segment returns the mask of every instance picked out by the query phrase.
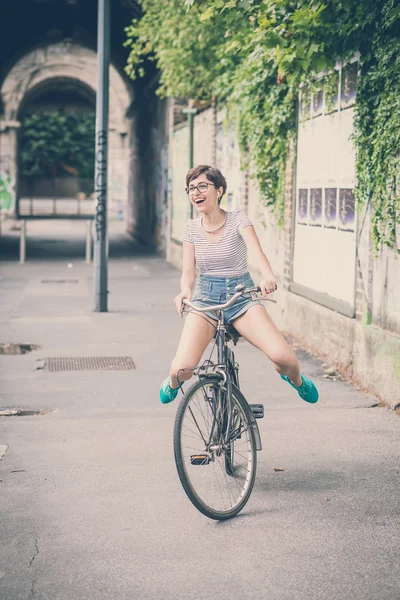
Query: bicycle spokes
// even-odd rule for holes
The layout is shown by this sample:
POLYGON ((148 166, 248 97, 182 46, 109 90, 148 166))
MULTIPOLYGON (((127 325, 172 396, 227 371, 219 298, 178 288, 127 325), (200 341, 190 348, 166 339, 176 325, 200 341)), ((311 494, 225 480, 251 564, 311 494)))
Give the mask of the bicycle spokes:
POLYGON ((205 380, 200 382, 187 399, 186 406, 182 413, 180 427, 179 454, 183 464, 184 474, 193 492, 209 512, 224 515, 234 511, 242 502, 253 484, 255 471, 255 450, 253 433, 244 409, 236 398, 232 396, 230 407, 224 390, 217 384, 205 380), (232 415, 229 419, 229 409, 232 415))

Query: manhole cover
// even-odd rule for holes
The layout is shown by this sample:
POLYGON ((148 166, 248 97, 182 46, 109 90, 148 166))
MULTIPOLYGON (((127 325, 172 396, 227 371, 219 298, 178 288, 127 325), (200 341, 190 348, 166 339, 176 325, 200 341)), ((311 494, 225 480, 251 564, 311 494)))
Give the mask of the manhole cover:
POLYGON ((45 240, 41 240, 41 244, 63 244, 67 243, 67 240, 57 239, 47 239, 45 240))
POLYGON ((41 280, 41 283, 46 284, 66 284, 64 283, 71 284, 78 284, 80 280, 76 279, 55 279, 53 280, 41 280))
POLYGON ((26 343, 17 343, 19 344, 11 343, 0 343, 0 354, 7 355, 20 355, 25 354, 32 351, 40 348, 40 346, 34 344, 26 343))
POLYGON ((131 370, 135 369, 135 365, 131 357, 51 357, 43 359, 43 369, 49 371, 72 371, 95 370, 131 370))

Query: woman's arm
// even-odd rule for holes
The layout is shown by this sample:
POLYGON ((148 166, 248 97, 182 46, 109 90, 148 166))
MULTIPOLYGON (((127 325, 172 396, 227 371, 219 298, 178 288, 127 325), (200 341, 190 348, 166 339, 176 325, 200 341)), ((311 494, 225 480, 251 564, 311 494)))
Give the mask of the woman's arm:
POLYGON ((275 291, 277 286, 275 277, 269 262, 263 251, 258 237, 253 226, 248 226, 243 228, 240 233, 245 241, 248 251, 256 261, 263 278, 260 284, 263 295, 267 295, 275 291))
POLYGON ((181 291, 175 299, 176 308, 180 317, 183 317, 183 309, 184 307, 182 302, 184 298, 191 299, 192 295, 192 290, 196 277, 195 262, 194 245, 184 241, 183 244, 183 254, 182 273, 180 283, 180 287, 181 291))
POLYGON ((196 275, 195 266, 195 262, 194 245, 190 243, 183 241, 183 254, 182 273, 181 277, 180 284, 181 293, 191 292, 194 285, 196 275))

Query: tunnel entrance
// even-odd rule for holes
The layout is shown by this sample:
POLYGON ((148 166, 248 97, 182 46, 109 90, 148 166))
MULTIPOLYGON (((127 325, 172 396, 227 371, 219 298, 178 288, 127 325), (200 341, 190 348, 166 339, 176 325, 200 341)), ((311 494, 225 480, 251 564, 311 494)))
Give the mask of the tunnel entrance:
POLYGON ((20 124, 18 143, 18 190, 16 212, 19 217, 47 215, 66 215, 93 214, 94 181, 95 94, 91 89, 76 80, 65 78, 54 78, 46 81, 34 88, 24 99, 18 117, 20 124))
MULTIPOLYGON (((90 195, 89 181, 91 174, 87 155, 94 151, 86 131, 92 129, 97 85, 97 57, 96 52, 75 42, 63 41, 36 48, 24 55, 9 71, 3 82, 1 90, 5 126, 1 132, 0 159, 8 178, 12 199, 9 211, 18 214, 20 200, 30 191, 34 197, 45 199, 54 194, 54 186, 59 192, 59 196, 79 194, 90 195), (72 150, 64 156, 62 148, 53 148, 60 138, 59 130, 64 127, 64 137, 68 134, 74 119, 75 137, 87 142, 86 154, 76 157, 78 148, 72 144, 72 150), (21 142, 22 148, 35 149, 37 162, 31 160, 29 156, 20 157, 21 142), (26 135, 34 123, 40 134, 39 139, 26 135), (54 115, 49 123, 42 117, 45 113, 54 115), (86 171, 81 169, 82 156, 86 157, 86 171), (84 189, 80 189, 80 179, 85 180, 84 189), (41 118, 47 133, 41 130, 40 123, 41 118), (27 177, 32 179, 29 190, 27 177), (20 174, 21 162, 25 170, 20 174), (54 135, 48 143, 52 130, 54 135), (59 115, 54 116, 55 109, 59 115)), ((131 151, 136 142, 132 125, 133 117, 128 114, 134 98, 133 91, 112 63, 110 67, 109 114, 109 135, 108 206, 109 218, 126 218, 128 214, 128 204, 136 201, 128 195, 129 186, 131 151)))
MULTIPOLYGON (((90 138, 81 129, 88 131, 93 123, 97 85, 97 55, 93 49, 70 39, 38 46, 26 52, 7 72, 1 83, 0 170, 1 208, 3 217, 26 219, 38 212, 84 214, 90 207, 94 213, 92 174, 87 156, 94 150, 89 144, 79 152, 72 142, 72 151, 63 153, 61 148, 50 148, 59 134, 62 125, 65 136, 70 130, 69 122, 74 118, 75 133, 81 136, 80 146, 90 138), (52 144, 46 143, 51 136, 52 144)), ((110 69, 109 108, 108 219, 120 221, 137 245, 152 250, 165 249, 168 229, 168 197, 169 191, 167 102, 157 98, 154 92, 156 73, 149 73, 145 81, 129 82, 123 72, 112 63, 110 69)))

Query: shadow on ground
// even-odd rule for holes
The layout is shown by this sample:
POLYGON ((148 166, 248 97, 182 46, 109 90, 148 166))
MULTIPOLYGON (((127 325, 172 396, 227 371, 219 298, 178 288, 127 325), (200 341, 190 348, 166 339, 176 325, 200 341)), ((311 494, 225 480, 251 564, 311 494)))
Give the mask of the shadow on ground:
MULTIPOLYGON (((26 261, 60 261, 85 260, 86 246, 86 233, 82 223, 72 224, 57 223, 55 227, 52 221, 47 222, 32 222, 27 224, 26 254, 26 261)), ((131 236, 125 231, 125 224, 120 222, 112 222, 109 228, 109 259, 119 259, 137 256, 145 257, 159 255, 154 247, 141 245, 135 242, 131 236)), ((0 237, 0 261, 10 262, 14 261, 18 262, 20 255, 20 238, 19 223, 9 227, 0 237)))

